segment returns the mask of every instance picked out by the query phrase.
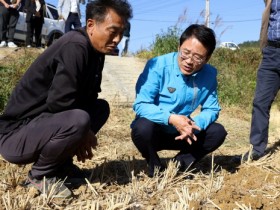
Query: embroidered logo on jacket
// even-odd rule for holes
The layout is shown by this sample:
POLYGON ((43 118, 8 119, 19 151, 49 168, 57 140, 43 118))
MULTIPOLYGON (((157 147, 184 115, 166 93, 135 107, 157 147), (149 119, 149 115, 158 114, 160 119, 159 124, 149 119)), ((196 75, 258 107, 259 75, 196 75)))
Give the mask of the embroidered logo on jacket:
POLYGON ((171 93, 175 92, 176 88, 170 87, 168 87, 168 91, 171 93))

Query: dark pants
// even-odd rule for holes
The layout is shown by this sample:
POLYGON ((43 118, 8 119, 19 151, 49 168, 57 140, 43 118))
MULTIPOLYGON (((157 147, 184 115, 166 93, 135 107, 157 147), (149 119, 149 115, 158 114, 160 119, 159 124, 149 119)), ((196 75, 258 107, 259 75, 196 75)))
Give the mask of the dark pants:
POLYGON ((81 145, 83 137, 87 134, 90 128, 91 128, 94 133, 97 133, 107 120, 110 112, 109 105, 106 100, 97 100, 96 110, 89 114, 83 110, 77 109, 65 111, 53 114, 51 113, 43 113, 29 122, 29 123, 5 135, 0 135, 0 153, 9 162, 17 164, 25 164, 34 163, 32 167, 31 173, 33 177, 40 179, 44 176, 54 176, 56 172, 63 163, 68 161, 74 156, 77 149, 81 145))
POLYGON ((27 23, 27 28, 26 41, 26 45, 32 45, 33 41, 33 35, 35 35, 35 46, 37 47, 41 47, 41 35, 43 24, 43 22, 41 18, 35 17, 33 18, 31 18, 30 22, 27 23))
POLYGON ((175 140, 175 138, 180 133, 172 134, 165 133, 162 126, 158 124, 154 123, 150 121, 145 118, 139 118, 135 123, 132 129, 132 139, 135 145, 147 162, 150 167, 161 167, 162 165, 159 157, 156 151, 165 150, 179 150, 179 152, 175 159, 180 162, 181 166, 188 166, 198 161, 206 155, 211 152, 217 149, 224 141, 227 134, 223 126, 217 123, 214 123, 208 126, 208 127, 205 131, 201 131, 197 136, 197 141, 192 143, 192 145, 188 145, 187 141, 175 140))
POLYGON ((71 31, 72 27, 73 24, 74 28, 75 29, 81 27, 81 24, 80 19, 78 13, 72 13, 70 12, 68 17, 65 23, 65 33, 66 33, 70 31, 71 31))
POLYGON ((19 12, 15 9, 8 9, 3 6, 0 6, 0 41, 5 41, 12 42, 14 39, 15 30, 16 26, 19 16, 19 12), (8 32, 8 36, 7 38, 7 34, 8 32))
POLYGON ((280 85, 280 48, 276 48, 268 46, 263 49, 263 58, 258 70, 257 77, 257 82, 253 104, 252 118, 251 127, 250 138, 250 142, 253 146, 253 149, 260 155, 264 153, 268 143, 268 133, 270 112, 271 106, 279 89, 280 85))

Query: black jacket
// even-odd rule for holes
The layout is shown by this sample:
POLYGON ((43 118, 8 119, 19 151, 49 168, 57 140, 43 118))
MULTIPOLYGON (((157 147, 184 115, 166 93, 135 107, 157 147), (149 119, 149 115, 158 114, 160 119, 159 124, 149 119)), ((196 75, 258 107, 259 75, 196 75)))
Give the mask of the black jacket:
POLYGON ((91 44, 84 27, 70 32, 66 34, 59 39, 40 55, 32 64, 21 79, 13 91, 2 116, 0 116, 0 133, 6 133, 29 121, 33 118, 45 112, 55 113, 72 109, 81 109, 87 111, 94 108, 93 105, 101 89, 102 70, 104 65, 105 55, 96 51, 91 44))
MULTIPOLYGON (((24 11, 26 11, 26 22, 30 22, 33 17, 35 17, 36 11, 36 5, 35 0, 26 0, 25 2, 24 11)), ((39 18, 42 22, 43 24, 44 22, 45 5, 45 1, 43 0, 39 0, 39 1, 41 5, 41 7, 39 11, 40 15, 40 18, 39 18)))

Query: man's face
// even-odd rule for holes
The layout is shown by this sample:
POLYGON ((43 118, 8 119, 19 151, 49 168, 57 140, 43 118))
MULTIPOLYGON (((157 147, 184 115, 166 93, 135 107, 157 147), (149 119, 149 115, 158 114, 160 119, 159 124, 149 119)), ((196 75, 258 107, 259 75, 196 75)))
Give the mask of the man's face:
POLYGON ((90 19, 87 20, 87 32, 91 42, 95 49, 102 53, 107 53, 112 52, 121 40, 123 35, 123 32, 125 27, 125 23, 123 19, 113 10, 109 9, 107 14, 103 22, 96 22, 96 20, 90 19))
POLYGON ((207 49, 194 37, 190 37, 189 39, 185 40, 181 46, 179 48, 178 61, 181 72, 186 76, 191 75, 200 70, 203 65, 208 61, 210 57, 207 57, 207 49))

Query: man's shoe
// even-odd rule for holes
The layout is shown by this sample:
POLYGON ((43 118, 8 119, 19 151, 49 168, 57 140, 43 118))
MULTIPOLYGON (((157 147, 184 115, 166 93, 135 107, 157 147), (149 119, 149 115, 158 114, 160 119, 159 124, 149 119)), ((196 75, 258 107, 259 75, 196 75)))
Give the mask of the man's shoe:
POLYGON ((260 158, 264 156, 264 154, 260 154, 258 153, 254 150, 250 151, 249 151, 244 154, 242 162, 253 161, 259 160, 260 158))
POLYGON ((195 160, 193 156, 189 153, 187 153, 179 152, 173 159, 173 161, 178 163, 179 165, 179 172, 184 172, 189 171, 196 161, 195 160))
POLYGON ((51 196, 57 198, 63 198, 68 199, 66 198, 71 198, 73 195, 72 191, 65 186, 63 181, 62 181, 56 177, 46 178, 45 176, 44 178, 39 180, 40 179, 33 178, 29 170, 27 181, 26 179, 26 181, 24 185, 27 186, 31 186, 36 188, 42 195, 51 196))
POLYGON ((256 151, 254 149, 249 151, 248 151, 243 155, 237 155, 232 158, 231 162, 235 163, 236 164, 242 164, 246 162, 249 162, 258 160, 264 156, 266 154, 260 154, 256 151))
POLYGON ((18 46, 13 42, 8 42, 8 47, 11 48, 17 48, 18 46))
POLYGON ((1 41, 0 46, 1 47, 6 47, 7 45, 6 41, 1 41))

